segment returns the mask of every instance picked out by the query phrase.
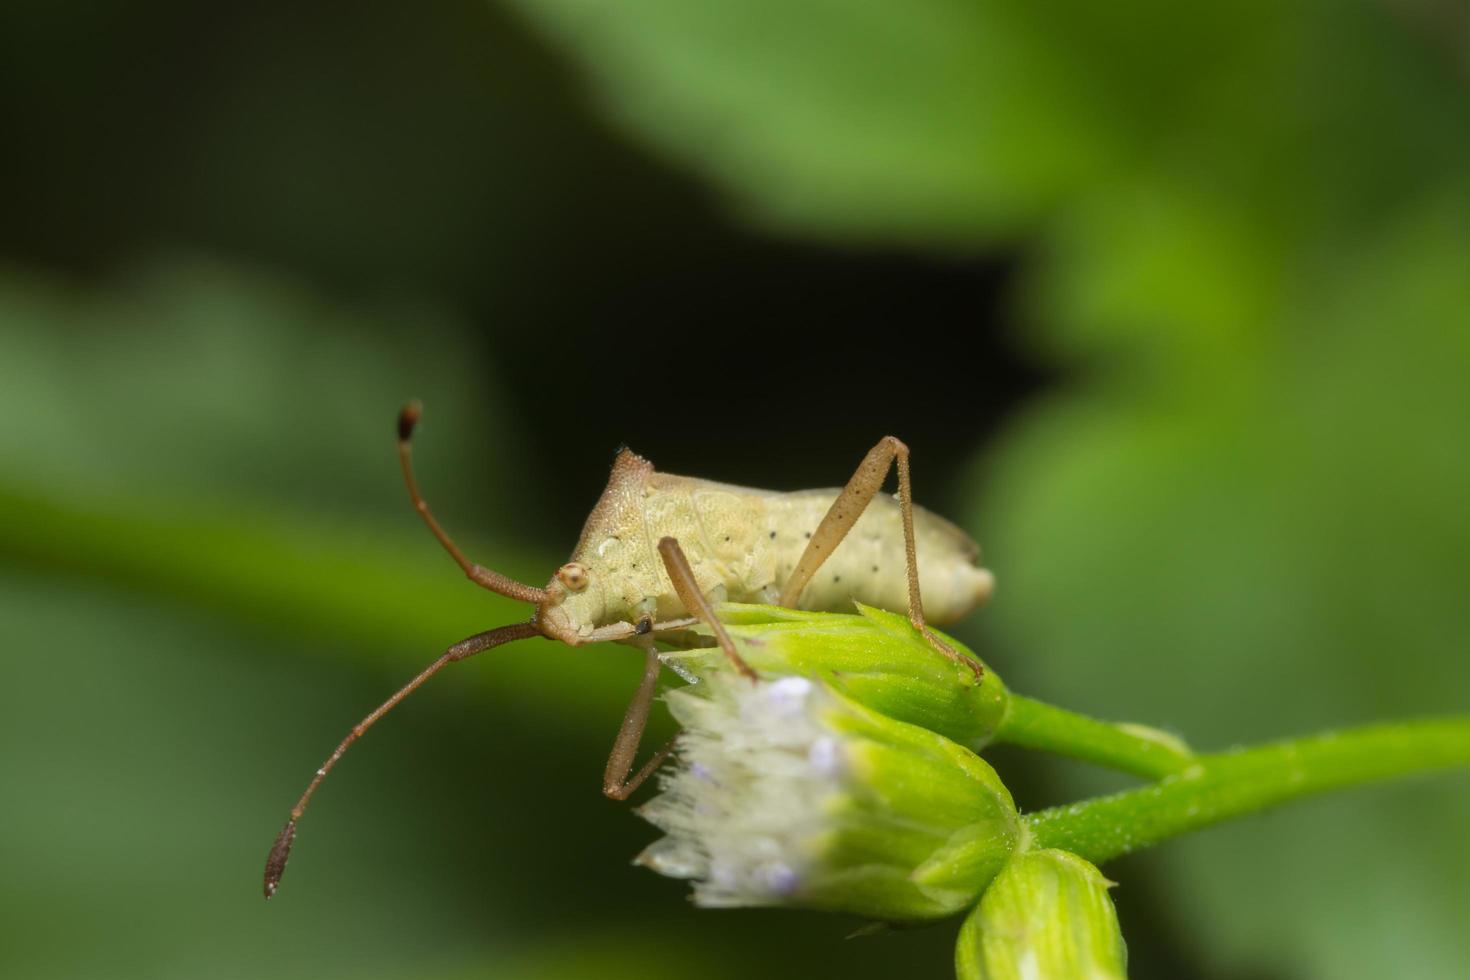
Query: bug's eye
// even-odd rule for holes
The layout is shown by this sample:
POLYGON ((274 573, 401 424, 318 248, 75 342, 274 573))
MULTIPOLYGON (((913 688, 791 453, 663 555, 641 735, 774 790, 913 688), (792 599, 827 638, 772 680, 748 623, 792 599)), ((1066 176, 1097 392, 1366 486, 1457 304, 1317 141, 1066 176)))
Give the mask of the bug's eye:
POLYGON ((570 562, 560 567, 556 574, 557 579, 571 592, 580 592, 588 586, 589 576, 585 566, 577 562, 570 562))

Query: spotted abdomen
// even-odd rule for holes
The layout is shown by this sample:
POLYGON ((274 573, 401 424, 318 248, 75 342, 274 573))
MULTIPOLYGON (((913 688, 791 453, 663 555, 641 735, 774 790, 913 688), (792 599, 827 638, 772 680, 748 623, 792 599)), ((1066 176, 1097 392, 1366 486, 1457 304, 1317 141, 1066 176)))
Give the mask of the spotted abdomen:
MULTIPOLYGON (((800 595, 799 608, 830 611, 850 611, 854 601, 898 612, 908 610, 906 556, 900 507, 892 497, 881 494, 872 501, 800 595)), ((913 513, 921 590, 927 620, 939 624, 954 622, 986 600, 994 583, 990 572, 976 565, 979 547, 956 525, 918 506, 913 513)), ((775 495, 769 505, 777 535, 772 544, 779 547, 778 576, 782 586, 796 565, 810 537, 840 491, 829 489, 775 495)))

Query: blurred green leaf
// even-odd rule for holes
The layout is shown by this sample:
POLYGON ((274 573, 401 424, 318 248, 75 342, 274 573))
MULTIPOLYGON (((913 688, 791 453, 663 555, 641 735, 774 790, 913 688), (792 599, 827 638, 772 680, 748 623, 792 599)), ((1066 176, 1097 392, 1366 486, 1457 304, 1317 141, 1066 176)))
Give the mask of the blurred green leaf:
MULTIPOLYGON (((1242 137, 1267 146, 1350 136, 1362 162, 1395 163, 1389 147, 1412 137, 1419 167, 1434 164, 1442 132, 1419 127, 1423 117, 1445 109, 1441 79, 1455 54, 1448 47, 1426 61, 1417 23, 1369 0, 1344 4, 1317 0, 1182 7, 1157 0, 1114 3, 927 0, 895 6, 863 0, 682 4, 668 0, 512 2, 519 11, 580 60, 594 94, 621 123, 680 162, 713 178, 745 213, 791 230, 850 239, 971 245, 1030 230, 1096 191, 1167 161, 1224 169, 1249 160, 1242 137), (1366 139, 1359 113, 1382 116, 1384 140, 1366 139)), ((1306 194, 1275 202, 1311 214, 1322 199, 1332 206, 1341 169, 1286 174, 1306 194)), ((1246 166, 1234 173, 1246 194, 1261 174, 1246 166)))
POLYGON ((440 507, 463 508, 466 523, 501 509, 504 481, 484 480, 491 451, 509 469, 518 450, 509 423, 487 433, 482 420, 507 418, 496 403, 494 379, 473 379, 466 370, 465 342, 444 312, 406 303, 352 311, 287 278, 254 273, 202 259, 177 257, 146 263, 99 289, 80 289, 77 283, 0 269, 0 306, 5 377, 0 404, 9 423, 0 432, 0 478, 7 486, 44 488, 49 495, 81 493, 99 501, 126 492, 228 503, 244 500, 312 508, 344 516, 400 515, 406 511, 393 448, 393 424, 399 404, 416 395, 427 399, 422 468, 440 507), (473 497, 461 488, 476 477, 473 497))
POLYGON ((521 12, 580 56, 595 83, 594 90, 621 120, 669 153, 719 179, 744 210, 790 227, 864 236, 966 242, 1029 221, 1062 193, 1101 172, 1120 150, 1103 111, 1108 94, 1095 89, 1067 40, 1044 29, 1049 13, 1024 3, 929 0, 901 5, 810 0, 700 4, 647 0, 618 4, 595 0, 517 3, 521 12))

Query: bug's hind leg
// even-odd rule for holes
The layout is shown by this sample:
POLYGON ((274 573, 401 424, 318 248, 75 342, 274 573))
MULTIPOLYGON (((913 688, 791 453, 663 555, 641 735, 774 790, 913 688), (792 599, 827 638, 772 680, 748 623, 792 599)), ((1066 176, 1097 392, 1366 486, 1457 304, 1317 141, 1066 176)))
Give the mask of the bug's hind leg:
POLYGON ((982 666, 972 658, 961 655, 936 635, 926 624, 920 590, 913 518, 913 500, 909 466, 909 448, 894 436, 885 436, 863 459, 814 532, 783 590, 780 600, 782 606, 794 608, 808 583, 844 538, 880 490, 890 468, 896 463, 899 483, 899 500, 905 545, 909 620, 935 650, 952 660, 969 667, 978 678, 983 672, 982 666))
POLYGON ((659 749, 644 766, 631 776, 635 757, 647 723, 656 688, 656 682, 661 666, 657 653, 651 642, 647 645, 644 675, 625 713, 604 773, 603 794, 618 801, 626 800, 654 772, 669 754, 674 744, 672 740, 659 749))

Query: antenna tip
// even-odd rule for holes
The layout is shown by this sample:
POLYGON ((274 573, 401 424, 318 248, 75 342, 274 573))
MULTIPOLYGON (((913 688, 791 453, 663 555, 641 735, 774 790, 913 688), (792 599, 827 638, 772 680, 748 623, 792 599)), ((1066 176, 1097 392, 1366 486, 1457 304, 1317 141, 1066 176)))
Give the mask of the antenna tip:
POLYGON ((268 901, 275 893, 286 866, 294 840, 296 829, 296 824, 294 818, 287 821, 275 840, 267 858, 264 876, 264 896, 268 901))
POLYGON ((397 426, 399 441, 406 442, 410 440, 422 412, 422 404, 417 399, 407 403, 402 409, 398 417, 397 426))

